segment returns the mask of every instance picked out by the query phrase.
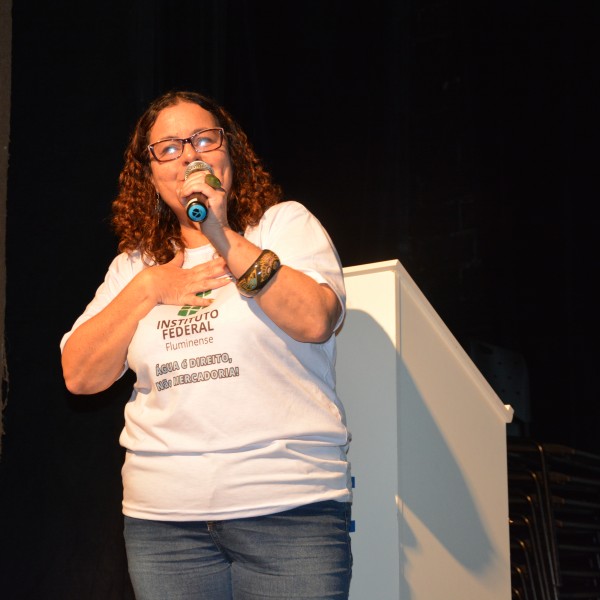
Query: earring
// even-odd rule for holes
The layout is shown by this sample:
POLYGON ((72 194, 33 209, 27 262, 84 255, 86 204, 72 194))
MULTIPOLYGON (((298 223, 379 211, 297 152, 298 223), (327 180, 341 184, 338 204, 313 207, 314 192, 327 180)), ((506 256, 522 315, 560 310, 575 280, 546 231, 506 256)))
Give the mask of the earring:
POLYGON ((163 202, 158 191, 156 191, 155 205, 156 227, 159 228, 162 226, 162 222, 163 202))

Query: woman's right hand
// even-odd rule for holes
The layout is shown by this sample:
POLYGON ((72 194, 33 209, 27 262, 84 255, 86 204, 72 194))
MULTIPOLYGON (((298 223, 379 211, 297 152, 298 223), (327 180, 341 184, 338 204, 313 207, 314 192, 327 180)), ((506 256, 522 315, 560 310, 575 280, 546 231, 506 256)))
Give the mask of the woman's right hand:
POLYGON ((183 251, 179 251, 170 262, 148 268, 140 274, 146 281, 151 290, 157 304, 207 306, 211 303, 212 299, 196 296, 202 292, 219 288, 229 283, 232 279, 231 274, 224 259, 220 257, 188 269, 183 269, 184 255, 183 251))
POLYGON ((195 295, 198 293, 224 286, 232 279, 224 259, 220 257, 189 269, 183 269, 184 252, 179 252, 171 262, 145 269, 135 276, 115 298, 99 313, 75 329, 65 344, 62 355, 63 373, 68 390, 76 394, 93 394, 108 388, 122 373, 129 345, 140 321, 158 304, 209 306, 212 300, 195 295))

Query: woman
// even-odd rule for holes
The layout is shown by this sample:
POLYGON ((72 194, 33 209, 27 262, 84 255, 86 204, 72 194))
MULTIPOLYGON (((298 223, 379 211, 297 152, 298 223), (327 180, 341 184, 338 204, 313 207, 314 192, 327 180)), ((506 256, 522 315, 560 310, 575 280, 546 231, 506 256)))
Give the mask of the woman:
POLYGON ((343 320, 345 293, 339 259, 328 235, 316 219, 298 202, 282 202, 280 192, 253 152, 244 133, 226 111, 204 96, 187 92, 170 92, 154 101, 137 123, 128 147, 113 210, 120 251, 91 303, 61 342, 64 377, 68 389, 74 394, 91 394, 106 389, 130 367, 138 376, 125 411, 125 425, 119 442, 127 449, 123 470, 125 535, 130 575, 138 600, 153 599, 347 598, 351 571, 349 531, 350 479, 346 451, 349 440, 342 407, 335 393, 335 332, 343 320), (208 209, 205 221, 192 220, 186 209, 200 202, 208 209))

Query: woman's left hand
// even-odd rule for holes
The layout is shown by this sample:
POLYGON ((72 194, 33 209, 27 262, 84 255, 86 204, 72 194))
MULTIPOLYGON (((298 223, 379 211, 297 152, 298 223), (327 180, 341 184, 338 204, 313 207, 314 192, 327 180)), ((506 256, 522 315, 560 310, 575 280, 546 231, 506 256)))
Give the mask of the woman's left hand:
MULTIPOLYGON (((342 310, 338 297, 328 285, 321 284, 305 274, 283 264, 261 292, 253 299, 276 325, 297 341, 317 343, 326 341, 333 334, 342 310)), ((202 231, 208 238, 218 252, 225 260, 230 273, 236 278, 241 277, 244 273, 257 259, 262 250, 226 225, 212 230, 206 226, 208 219, 202 223, 202 231)))
POLYGON ((183 204, 186 205, 190 198, 201 193, 201 198, 208 210, 208 214, 206 220, 202 222, 202 231, 206 234, 205 229, 221 229, 228 226, 227 209, 227 192, 221 185, 219 178, 204 171, 197 171, 189 176, 184 182, 180 192, 183 204))
MULTIPOLYGON (((333 333, 342 310, 339 300, 330 287, 319 283, 301 272, 283 265, 265 288, 254 300, 275 324, 297 341, 318 343, 326 341, 333 333)), ((201 223, 201 231, 224 259, 233 277, 239 278, 258 257, 262 250, 230 228, 227 217, 227 192, 221 187, 212 187, 206 180, 206 172, 198 172, 190 175, 181 188, 182 197, 188 198, 199 192, 206 197, 205 203, 208 209, 207 219, 201 223)))

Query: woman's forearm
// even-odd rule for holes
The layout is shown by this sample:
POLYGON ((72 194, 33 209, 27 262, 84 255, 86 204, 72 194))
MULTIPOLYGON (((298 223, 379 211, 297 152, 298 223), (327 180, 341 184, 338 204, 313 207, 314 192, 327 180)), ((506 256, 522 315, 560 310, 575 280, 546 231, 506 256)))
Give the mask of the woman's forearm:
MULTIPOLYGON (((301 272, 283 265, 258 295, 254 299, 271 320, 291 337, 298 341, 317 343, 326 341, 333 333, 341 312, 341 306, 338 298, 331 288, 318 282, 301 272)), ((261 252, 260 248, 230 229, 223 228, 219 235, 212 236, 211 242, 225 260, 232 274, 238 279, 255 262, 261 252)))
POLYGON ((298 341, 316 343, 325 342, 334 333, 335 327, 341 313, 341 307, 338 297, 328 285, 320 284, 306 274, 287 267, 283 265, 277 272, 273 278, 267 285, 255 298, 262 310, 283 330, 291 337, 298 341))
POLYGON ((141 319, 158 304, 171 304, 175 305, 194 304, 200 306, 207 306, 211 300, 197 297, 197 293, 226 285, 229 281, 225 261, 220 257, 189 269, 183 269, 184 253, 179 251, 176 256, 168 263, 147 268, 138 273, 102 311, 78 327, 67 340, 62 355, 63 372, 67 388, 75 394, 93 394, 108 388, 121 374, 126 359, 128 347, 141 319))
POLYGON ((62 365, 65 382, 68 390, 75 394, 93 394, 108 388, 121 374, 126 358, 128 346, 136 330, 138 323, 156 304, 150 293, 144 272, 137 276, 99 313, 78 327, 68 339, 62 353, 62 365))

